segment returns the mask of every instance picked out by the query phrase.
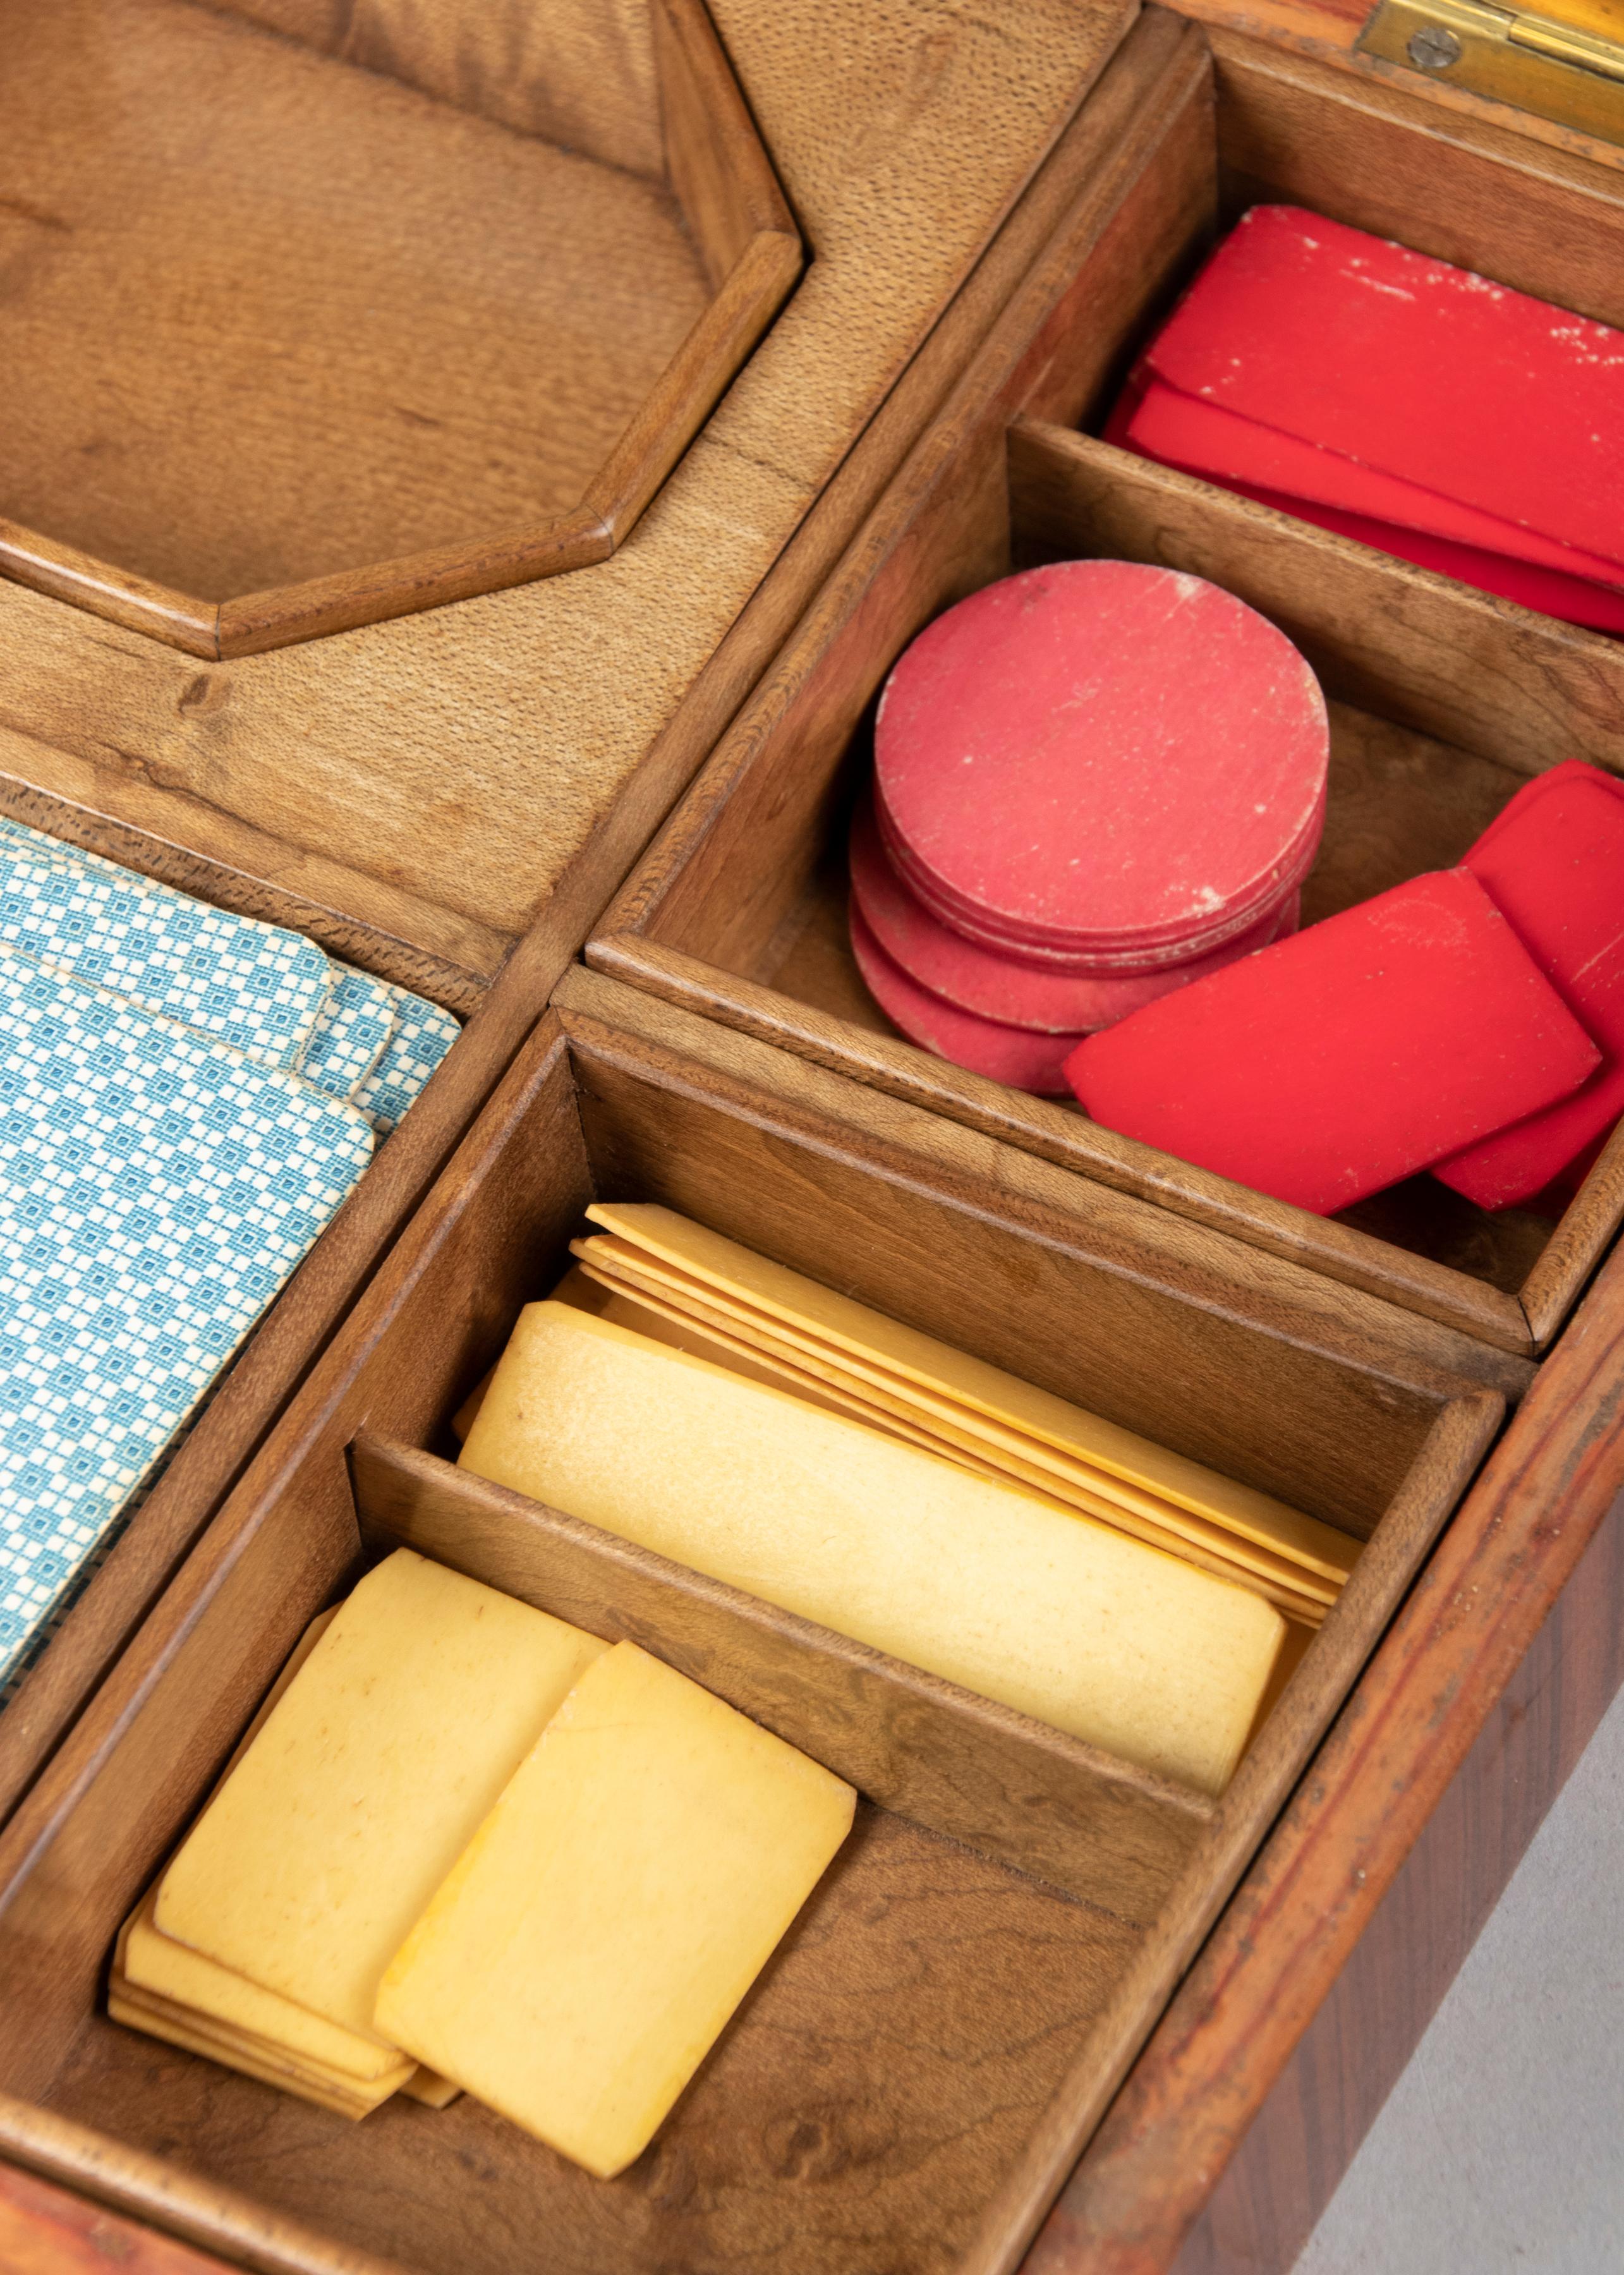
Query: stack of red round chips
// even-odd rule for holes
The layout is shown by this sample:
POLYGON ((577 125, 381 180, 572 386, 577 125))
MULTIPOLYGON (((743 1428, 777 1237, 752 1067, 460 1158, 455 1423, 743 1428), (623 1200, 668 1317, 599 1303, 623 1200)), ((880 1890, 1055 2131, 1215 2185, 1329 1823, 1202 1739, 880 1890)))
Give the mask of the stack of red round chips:
POLYGON ((879 710, 873 797, 859 812, 851 841, 853 950, 870 991, 904 1034, 971 1069, 1035 1091, 1063 1092, 1061 1065, 1083 1036, 1295 929, 1299 887, 1316 854, 1324 821, 1328 739, 1324 699, 1303 658, 1266 619, 1204 579, 1140 564, 1090 560, 1028 571, 979 591, 927 627, 894 667, 879 710))

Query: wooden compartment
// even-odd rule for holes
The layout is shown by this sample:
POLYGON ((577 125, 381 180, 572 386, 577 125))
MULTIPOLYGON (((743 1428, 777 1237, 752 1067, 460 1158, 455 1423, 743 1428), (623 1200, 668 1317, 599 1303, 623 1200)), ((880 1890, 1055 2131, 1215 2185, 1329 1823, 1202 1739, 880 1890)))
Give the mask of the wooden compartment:
POLYGON ((1424 101, 1149 10, 1090 102, 1121 117, 1114 166, 1091 179, 965 380, 879 506, 799 631, 605 918, 586 954, 597 967, 1204 1222, 1517 1352, 1546 1349, 1624 1213, 1624 1142, 1612 1145, 1560 1224, 1525 1210, 1487 1214, 1424 1176, 1327 1222, 1113 1135, 1069 1108, 972 1077, 900 1039, 862 988, 846 941, 843 838, 852 798, 871 765, 872 700, 896 654, 931 616, 1017 564, 1092 555, 1163 563, 1215 580, 1275 619, 1308 654, 1334 705, 1330 820, 1304 912, 1318 918, 1422 871, 1453 863, 1526 776, 1569 756, 1624 771, 1624 646, 1503 603, 1111 448, 1091 436, 1136 348, 1224 226, 1260 200, 1299 202, 1614 323, 1624 321, 1624 179, 1437 110, 1424 101))
POLYGON ((1008 2264, 1068 2170, 1076 2112, 1115 2084, 1341 1703, 1530 1370, 1468 1338, 1312 1274, 606 980, 576 974, 282 1424, 0 1840, 0 2151, 257 2270, 485 2275, 533 2265, 538 2234, 557 2264, 580 2270, 718 2264, 986 2269, 1008 2264), (176 1838, 309 1616, 401 1538, 657 1651, 864 1780, 858 1831, 646 2159, 616 2184, 597 2184, 467 2101, 440 2115, 392 2105, 358 2128, 107 2023, 96 2007, 117 1923, 176 1838), (446 1417, 501 1346, 519 1304, 549 1287, 595 1194, 657 1199, 1369 1538, 1370 1547, 1220 1803, 1205 1803, 455 1470, 446 1417), (1036 2158, 1045 2187, 1012 2214, 999 2196, 1036 2158))
POLYGON ((800 271, 800 240, 702 0, 650 0, 646 60, 607 37, 558 43, 517 0, 429 31, 300 0, 62 0, 9 10, 0 100, 11 278, 3 377, 10 412, 0 517, 0 572, 209 660, 248 654, 602 561, 622 540, 744 362, 800 271))

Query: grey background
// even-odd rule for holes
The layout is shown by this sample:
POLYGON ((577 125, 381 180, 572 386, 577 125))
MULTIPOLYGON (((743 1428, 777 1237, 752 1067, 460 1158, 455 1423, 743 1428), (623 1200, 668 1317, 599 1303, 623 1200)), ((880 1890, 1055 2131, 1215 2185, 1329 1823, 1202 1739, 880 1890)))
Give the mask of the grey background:
POLYGON ((1567 1784, 1306 2247, 1294 2275, 1611 2275, 1624 2269, 1624 1694, 1620 1695, 1567 1784))

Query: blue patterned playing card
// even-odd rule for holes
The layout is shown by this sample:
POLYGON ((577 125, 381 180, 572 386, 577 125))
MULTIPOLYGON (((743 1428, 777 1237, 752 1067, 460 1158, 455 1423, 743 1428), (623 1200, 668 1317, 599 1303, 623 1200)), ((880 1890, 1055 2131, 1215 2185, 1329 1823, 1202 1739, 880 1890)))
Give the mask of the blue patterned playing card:
POLYGON ((351 1100, 375 1072, 396 1030, 397 989, 357 968, 332 963, 329 968, 334 985, 327 1004, 321 1013, 297 1069, 303 1077, 330 1096, 351 1100))
POLYGON ((334 972, 321 948, 301 935, 218 909, 0 816, 0 941, 20 948, 43 964, 129 999, 144 1009, 215 1036, 266 1066, 293 1067, 303 1054, 329 1000, 334 972))
POLYGON ((392 1132, 457 1038, 461 1027, 454 1016, 433 1002, 397 986, 389 987, 395 1003, 396 1021, 393 1034, 376 1069, 354 1094, 355 1101, 382 1136, 392 1132))
POLYGON ((357 1109, 176 1024, 0 948, 0 1684, 118 1516, 363 1172, 373 1151, 373 1135, 357 1109))

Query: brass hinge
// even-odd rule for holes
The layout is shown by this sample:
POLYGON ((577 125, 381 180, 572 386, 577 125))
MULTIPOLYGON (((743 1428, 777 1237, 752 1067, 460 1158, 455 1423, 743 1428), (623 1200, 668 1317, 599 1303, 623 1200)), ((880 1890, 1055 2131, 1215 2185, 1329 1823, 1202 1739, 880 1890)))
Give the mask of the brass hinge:
POLYGON ((1382 0, 1360 36, 1356 52, 1402 66, 1419 75, 1506 102, 1605 140, 1624 144, 1624 12, 1598 0, 1582 11, 1589 21, 1562 20, 1485 4, 1484 0, 1382 0))

